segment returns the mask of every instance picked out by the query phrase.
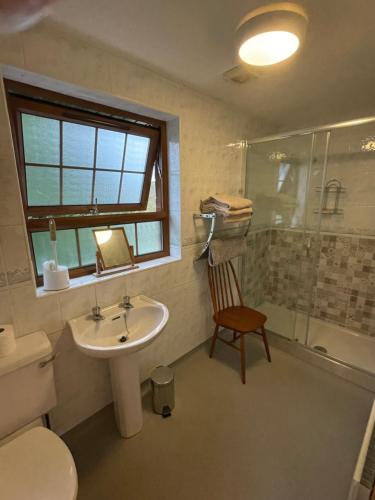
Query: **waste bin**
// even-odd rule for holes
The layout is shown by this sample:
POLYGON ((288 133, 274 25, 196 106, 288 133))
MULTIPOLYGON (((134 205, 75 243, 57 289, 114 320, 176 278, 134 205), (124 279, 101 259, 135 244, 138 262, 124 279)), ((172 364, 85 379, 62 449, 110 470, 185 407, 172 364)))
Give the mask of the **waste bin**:
POLYGON ((153 393, 153 410, 164 417, 170 416, 175 405, 174 394, 174 375, 172 369, 166 366, 158 366, 152 371, 151 378, 153 393))

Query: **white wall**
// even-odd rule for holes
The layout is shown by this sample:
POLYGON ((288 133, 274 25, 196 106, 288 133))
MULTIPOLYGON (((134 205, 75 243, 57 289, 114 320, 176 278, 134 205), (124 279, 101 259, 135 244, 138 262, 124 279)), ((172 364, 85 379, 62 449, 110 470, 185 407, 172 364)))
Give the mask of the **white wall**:
POLYGON ((30 263, 9 126, 3 90, 0 99, 0 323, 14 322, 18 337, 40 329, 46 330, 58 354, 55 367, 58 398, 58 406, 52 413, 52 422, 55 430, 61 434, 112 401, 107 362, 86 357, 76 350, 66 325, 66 321, 89 310, 94 303, 96 294, 100 305, 104 306, 118 301, 125 292, 131 295, 143 292, 165 303, 170 311, 170 321, 163 334, 141 354, 142 379, 146 378, 154 365, 174 361, 206 339, 211 333, 211 307, 209 301, 204 263, 193 264, 193 259, 200 247, 198 243, 204 232, 193 223, 192 214, 199 209, 199 199, 216 192, 241 193, 243 169, 242 150, 234 146, 239 140, 263 134, 260 125, 256 124, 241 112, 127 60, 123 54, 47 22, 25 33, 0 38, 0 63, 84 88, 96 93, 123 99, 178 116, 180 133, 180 144, 170 144, 170 155, 180 155, 180 172, 172 170, 170 176, 171 190, 179 190, 179 176, 181 181, 181 211, 177 198, 171 209, 175 220, 181 220, 182 261, 159 268, 43 298, 36 298, 30 263))

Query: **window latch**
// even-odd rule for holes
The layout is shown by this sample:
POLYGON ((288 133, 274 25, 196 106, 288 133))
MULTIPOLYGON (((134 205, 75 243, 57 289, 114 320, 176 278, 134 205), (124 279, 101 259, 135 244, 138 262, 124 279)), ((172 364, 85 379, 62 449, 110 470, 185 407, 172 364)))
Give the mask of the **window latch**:
POLYGON ((91 209, 89 209, 89 213, 93 215, 97 215, 99 213, 97 201, 97 198, 95 198, 95 203, 91 209))
POLYGON ((162 169, 160 164, 159 161, 157 161, 155 167, 156 165, 157 172, 160 179, 162 176, 162 169))

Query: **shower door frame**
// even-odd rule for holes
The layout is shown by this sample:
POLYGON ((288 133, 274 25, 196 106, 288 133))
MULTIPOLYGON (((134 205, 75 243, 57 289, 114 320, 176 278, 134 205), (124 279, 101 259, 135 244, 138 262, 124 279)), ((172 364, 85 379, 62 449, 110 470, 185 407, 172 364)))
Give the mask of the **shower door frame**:
POLYGON ((315 133, 320 132, 328 132, 340 128, 345 128, 353 126, 362 125, 368 123, 375 122, 375 115, 372 116, 358 119, 350 120, 342 122, 320 126, 295 130, 281 133, 243 141, 246 147, 250 145, 269 141, 278 140, 300 135, 306 135, 315 133))
MULTIPOLYGON (((249 140, 243 141, 246 151, 248 151, 251 145, 286 139, 293 137, 307 135, 311 135, 311 145, 308 178, 306 185, 307 188, 304 215, 304 223, 303 232, 306 239, 306 223, 308 200, 308 194, 310 187, 313 155, 316 142, 316 136, 320 133, 326 133, 322 170, 321 187, 321 193, 319 203, 319 215, 317 225, 312 233, 316 235, 319 246, 322 218, 322 211, 324 191, 323 187, 325 184, 328 162, 328 155, 331 136, 332 131, 337 129, 363 125, 369 123, 375 122, 375 116, 371 116, 363 118, 350 120, 327 125, 301 129, 288 132, 284 132, 277 134, 249 140)), ((304 340, 302 344, 305 347, 311 349, 309 345, 309 335, 311 314, 311 310, 313 303, 313 279, 318 257, 318 250, 313 260, 313 267, 308 308, 306 313, 301 313, 306 315, 306 322, 304 340)), ((294 341, 296 330, 296 321, 294 321, 294 341)), ((248 176, 248 170, 246 167, 246 180, 248 176)), ((245 179, 245 186, 247 186, 247 182, 245 179)), ((296 309, 296 314, 299 312, 296 309)), ((331 358, 336 361, 335 358, 331 358)))

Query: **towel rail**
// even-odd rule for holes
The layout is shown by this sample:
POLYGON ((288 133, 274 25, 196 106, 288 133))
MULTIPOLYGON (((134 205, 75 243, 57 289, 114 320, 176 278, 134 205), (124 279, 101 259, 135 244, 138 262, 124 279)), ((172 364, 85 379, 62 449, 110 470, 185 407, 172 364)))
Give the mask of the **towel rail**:
MULTIPOLYGON (((195 260, 196 261, 203 259, 208 257, 209 245, 213 237, 218 217, 224 218, 220 214, 214 213, 196 213, 198 214, 193 214, 193 218, 196 219, 210 220, 210 227, 208 232, 207 241, 205 241, 200 254, 195 260)), ((251 217, 246 223, 246 229, 244 235, 245 239, 250 229, 251 223, 251 217)))

